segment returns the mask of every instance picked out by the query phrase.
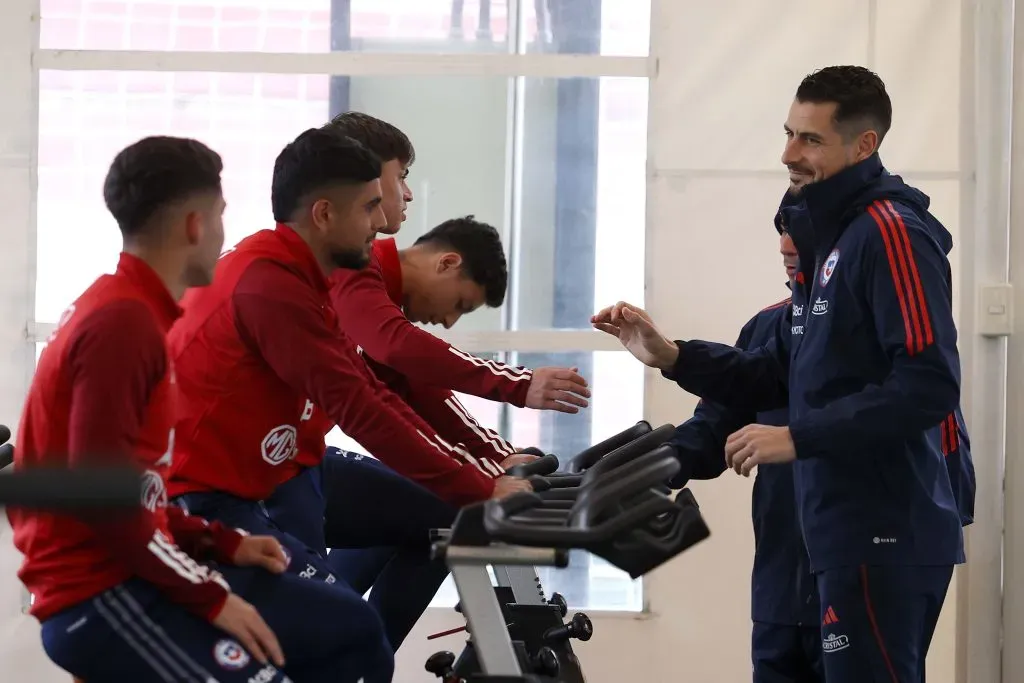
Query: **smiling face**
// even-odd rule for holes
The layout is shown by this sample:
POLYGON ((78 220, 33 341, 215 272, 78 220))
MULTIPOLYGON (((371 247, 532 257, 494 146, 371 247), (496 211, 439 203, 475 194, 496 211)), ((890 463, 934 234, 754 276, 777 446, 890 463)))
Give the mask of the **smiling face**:
POLYGON ((789 169, 790 193, 799 194, 807 185, 825 180, 846 168, 867 158, 877 150, 878 135, 874 130, 868 129, 856 134, 845 133, 835 126, 836 102, 817 103, 795 100, 792 104, 784 128, 787 140, 781 159, 782 163, 789 169))

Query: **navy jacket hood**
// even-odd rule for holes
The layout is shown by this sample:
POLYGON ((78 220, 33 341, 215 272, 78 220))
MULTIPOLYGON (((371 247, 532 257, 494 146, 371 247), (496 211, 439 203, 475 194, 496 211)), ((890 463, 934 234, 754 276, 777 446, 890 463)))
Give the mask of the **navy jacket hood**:
POLYGON ((826 180, 809 185, 798 196, 786 191, 776 215, 775 225, 779 233, 787 229, 786 213, 802 205, 809 212, 815 224, 840 226, 833 233, 812 235, 792 235, 803 261, 820 248, 827 248, 838 236, 839 232, 873 203, 880 200, 889 200, 900 203, 912 210, 927 228, 930 235, 948 256, 953 244, 951 233, 929 212, 930 198, 919 190, 906 184, 900 176, 891 174, 883 167, 878 153, 843 170, 826 180))

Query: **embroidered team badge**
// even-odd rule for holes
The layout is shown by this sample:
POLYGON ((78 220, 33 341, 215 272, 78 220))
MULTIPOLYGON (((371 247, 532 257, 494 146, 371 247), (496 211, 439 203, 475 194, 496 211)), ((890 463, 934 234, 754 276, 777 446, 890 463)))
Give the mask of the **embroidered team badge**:
POLYGON ((250 662, 250 655, 236 642, 229 639, 222 639, 216 643, 214 650, 215 661, 223 668, 230 670, 238 670, 243 668, 250 662))
POLYGON ((829 255, 822 266, 820 276, 820 282, 821 286, 827 285, 837 265, 839 259, 840 253, 838 249, 834 249, 829 255))

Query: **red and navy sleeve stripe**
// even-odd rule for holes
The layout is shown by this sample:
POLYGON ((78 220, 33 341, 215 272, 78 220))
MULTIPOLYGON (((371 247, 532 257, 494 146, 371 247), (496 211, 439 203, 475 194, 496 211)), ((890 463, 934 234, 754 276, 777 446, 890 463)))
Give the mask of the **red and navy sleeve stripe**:
POLYGON ((777 309, 790 304, 792 299, 791 296, 764 308, 759 312, 762 313, 777 309))
POLYGON ((868 211, 875 221, 880 231, 904 323, 906 348, 909 355, 920 353, 935 341, 924 293, 913 252, 909 233, 902 217, 889 200, 880 200, 868 207, 868 211))
POLYGON ((955 414, 951 413, 940 423, 941 448, 943 455, 948 455, 955 452, 959 449, 959 432, 955 414))

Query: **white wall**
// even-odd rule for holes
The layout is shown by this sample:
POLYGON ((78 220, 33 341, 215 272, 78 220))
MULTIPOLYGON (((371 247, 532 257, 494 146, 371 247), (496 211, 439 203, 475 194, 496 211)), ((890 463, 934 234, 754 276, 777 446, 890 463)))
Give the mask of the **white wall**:
MULTIPOLYGON (((712 3, 661 0, 654 9, 652 49, 658 60, 657 77, 652 81, 647 304, 659 321, 678 336, 731 340, 748 316, 785 295, 770 220, 786 180, 777 159, 782 145, 781 125, 794 88, 806 71, 833 63, 862 63, 876 68, 889 86, 895 106, 895 126, 882 151, 887 164, 932 195, 936 213, 957 236, 964 217, 972 222, 964 243, 972 247, 999 223, 976 222, 960 203, 973 207, 974 154, 961 155, 961 96, 974 103, 961 63, 974 57, 960 52, 963 18, 1000 3, 941 0, 840 0, 799 4, 753 0, 722 0, 712 3)), ((750 481, 727 475, 722 480, 693 486, 713 532, 712 538, 646 578, 648 615, 594 615, 596 636, 578 649, 592 682, 631 680, 749 681, 750 481)), ((27 240, 32 222, 32 127, 30 2, 6 0, 0 14, 0 83, 9 95, 0 114, 0 199, 6 211, 0 241, 0 318, 9 322, 0 329, 0 416, 17 415, 34 353, 23 337, 22 321, 31 319, 33 274, 23 266, 34 259, 27 240), (24 8, 11 18, 8 6, 24 8)), ((970 592, 961 579, 951 592, 929 659, 930 682, 996 683, 991 638, 965 652, 969 627, 990 625, 999 606, 987 601, 984 614, 968 608, 980 584, 992 585, 994 511, 986 507, 987 528, 972 530, 989 560, 970 581, 970 592)), ((19 615, 20 589, 12 577, 19 559, 9 546, 9 530, 1 528, 0 541, 0 660, 23 681, 67 681, 41 655, 35 622, 19 615)), ((429 680, 421 667, 426 656, 439 648, 459 649, 459 637, 427 643, 425 634, 462 624, 459 614, 440 611, 428 613, 399 655, 399 682, 429 680)), ((656 423, 683 419, 695 401, 652 375, 647 393, 646 416, 656 423)), ((958 286, 963 309, 972 309, 975 282, 1006 276, 982 271, 992 264, 961 245, 953 264, 967 263, 958 286)), ((998 497, 995 485, 1002 449, 997 433, 980 439, 991 448, 975 454, 988 502, 998 497)), ((991 403, 975 386, 969 416, 973 424, 994 411, 991 403)), ((965 329, 965 385, 976 368, 972 331, 965 329)), ((998 363, 986 366, 990 377, 999 377, 998 363)))

